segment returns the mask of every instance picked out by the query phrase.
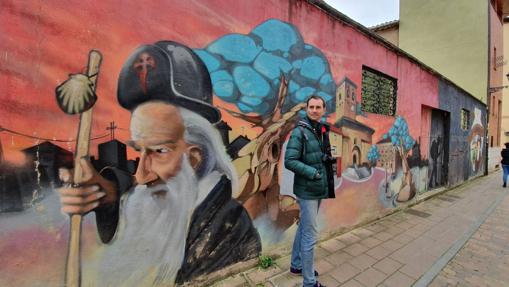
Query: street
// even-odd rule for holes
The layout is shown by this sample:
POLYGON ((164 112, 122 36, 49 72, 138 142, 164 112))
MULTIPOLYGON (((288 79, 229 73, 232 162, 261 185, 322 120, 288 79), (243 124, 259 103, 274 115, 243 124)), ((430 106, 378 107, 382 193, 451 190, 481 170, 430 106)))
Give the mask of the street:
MULTIPOLYGON (((353 230, 345 234, 320 242, 315 250, 315 268, 320 274, 318 280, 326 286, 384 286, 388 287, 409 286, 509 286, 509 223, 507 219, 509 212, 509 197, 506 196, 509 189, 503 189, 501 185, 501 171, 497 171, 486 177, 476 179, 457 188, 445 192, 404 211, 393 214, 371 224, 353 230)), ((289 274, 289 255, 276 260, 275 266, 265 270, 255 268, 218 282, 213 286, 301 286, 303 278, 289 274)))

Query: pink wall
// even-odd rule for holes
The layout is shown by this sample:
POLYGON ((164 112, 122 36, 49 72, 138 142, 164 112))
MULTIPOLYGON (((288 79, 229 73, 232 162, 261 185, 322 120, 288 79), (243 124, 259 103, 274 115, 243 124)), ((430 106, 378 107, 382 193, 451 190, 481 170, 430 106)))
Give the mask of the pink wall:
MULTIPOLYGON (((162 40, 173 40, 194 49, 201 49, 225 35, 235 33, 246 35, 259 25, 273 18, 293 25, 305 42, 312 45, 324 54, 336 85, 346 76, 357 85, 357 102, 361 103, 362 69, 364 65, 397 79, 397 114, 406 120, 410 136, 417 141, 421 137, 421 153, 425 159, 428 155, 431 109, 439 106, 438 88, 440 79, 408 58, 388 48, 348 23, 337 20, 319 8, 302 0, 237 1, 229 0, 207 1, 122 1, 118 0, 88 1, 33 1, 1 1, 0 10, 0 83, 0 126, 28 135, 45 138, 68 139, 75 137, 78 118, 62 114, 55 100, 54 89, 72 73, 83 72, 89 50, 94 48, 102 52, 103 60, 98 85, 98 101, 94 109, 93 135, 107 135, 106 127, 113 119, 120 128, 116 133, 116 139, 126 143, 130 136, 128 132, 130 113, 117 104, 117 79, 123 63, 136 47, 162 40)), ((28 218, 0 223, 10 227, 7 235, 0 234, 0 266, 8 266, 8 272, 0 273, 0 285, 6 281, 17 286, 48 285, 61 281, 65 259, 67 231, 67 218, 59 213, 56 193, 49 192, 53 201, 51 205, 45 202, 28 218), (48 209, 56 219, 47 226, 39 223, 38 215, 48 209), (38 242, 28 247, 20 246, 18 242, 38 242), (40 248, 41 243, 49 248, 40 248)), ((399 189, 388 195, 382 193, 380 188, 387 179, 387 170, 377 167, 370 170, 370 177, 359 180, 342 177, 336 189, 336 199, 325 201, 320 225, 328 232, 343 230, 392 212, 397 205, 403 205, 414 197, 397 200, 399 189)), ((294 213, 283 214, 278 201, 284 189, 291 189, 291 180, 283 171, 281 158, 268 174, 259 181, 278 181, 268 190, 255 190, 250 201, 240 202, 252 218, 261 237, 264 253, 286 243, 293 234, 294 213), (274 215, 283 215, 265 225, 258 221, 274 215)), ((256 145, 263 128, 253 128, 245 119, 226 113, 226 109, 240 112, 235 103, 229 103, 215 95, 213 105, 222 108, 222 117, 233 129, 232 133, 247 135, 256 145)), ((35 139, 0 131, 0 139, 6 160, 11 164, 25 164, 21 150, 41 143, 35 139)), ((366 113, 353 119, 374 130, 371 143, 376 144, 395 122, 396 117, 366 113)), ((95 243, 95 224, 89 217, 85 224, 85 247, 90 251, 83 258, 88 259, 100 254, 95 243)), ((72 150, 74 143, 54 142, 62 148, 72 150)), ((425 164, 413 167, 418 173, 425 174, 426 168, 425 164)), ((424 190, 423 186, 414 179, 414 189, 424 190)), ((92 142, 92 152, 96 154, 97 144, 102 141, 92 142)), ((401 177, 401 170, 393 170, 394 178, 401 177)), ((138 154, 131 150, 127 157, 134 158, 138 154)))

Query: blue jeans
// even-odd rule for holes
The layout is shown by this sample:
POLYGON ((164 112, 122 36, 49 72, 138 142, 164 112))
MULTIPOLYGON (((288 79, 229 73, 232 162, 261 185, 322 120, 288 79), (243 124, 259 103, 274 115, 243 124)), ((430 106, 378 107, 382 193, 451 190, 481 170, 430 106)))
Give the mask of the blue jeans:
POLYGON ((503 184, 505 185, 507 184, 507 180, 509 173, 509 165, 502 165, 503 171, 503 184))
POLYGON ((317 222, 317 218, 320 200, 311 200, 297 199, 300 209, 300 219, 293 244, 291 260, 291 268, 302 269, 303 280, 303 284, 305 287, 312 286, 317 282, 314 273, 314 247, 316 243, 318 233, 317 222))

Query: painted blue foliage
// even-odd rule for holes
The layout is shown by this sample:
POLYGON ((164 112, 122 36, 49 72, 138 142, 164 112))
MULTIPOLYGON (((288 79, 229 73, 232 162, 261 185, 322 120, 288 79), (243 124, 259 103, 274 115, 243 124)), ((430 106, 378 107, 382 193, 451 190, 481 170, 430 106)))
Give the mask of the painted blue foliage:
POLYGON ((266 52, 262 52, 256 59, 254 63, 254 68, 260 73, 266 77, 270 79, 275 79, 279 77, 282 72, 286 73, 291 70, 292 66, 287 60, 281 57, 266 52))
POLYGON ((333 98, 333 96, 329 94, 322 91, 318 91, 320 92, 317 92, 317 95, 323 98, 326 102, 330 102, 333 98))
POLYGON ((320 91, 316 93, 316 94, 324 99, 326 103, 326 110, 329 111, 333 111, 334 107, 332 104, 334 102, 332 101, 334 97, 331 95, 322 91, 320 91))
POLYGON ((211 73, 217 70, 220 66, 220 61, 212 55, 206 51, 201 49, 195 49, 194 51, 201 59, 205 64, 209 72, 210 73, 211 73))
POLYGON ((240 100, 244 103, 250 106, 254 106, 259 105, 263 102, 261 98, 250 96, 242 96, 240 100))
POLYGON ((223 57, 226 60, 234 62, 243 63, 251 63, 261 50, 261 47, 258 46, 253 39, 245 35, 235 34, 230 34, 222 37, 217 40, 211 44, 207 47, 207 51, 213 54, 216 54, 223 57))
POLYGON ((242 95, 249 96, 259 97, 263 98, 268 96, 270 89, 270 85, 262 76, 249 66, 236 66, 233 71, 233 75, 234 81, 242 95))
POLYGON ((235 103, 241 112, 246 113, 253 112, 264 115, 273 109, 277 101, 280 82, 280 77, 283 76, 289 81, 288 94, 283 107, 283 113, 296 104, 306 101, 311 94, 315 93, 323 97, 326 102, 328 113, 333 111, 336 89, 336 84, 333 79, 327 59, 320 50, 313 46, 305 43, 297 28, 291 24, 275 19, 270 19, 257 26, 248 35, 234 34, 227 34, 214 41, 203 49, 194 50, 205 63, 210 73, 215 95, 228 102, 235 103))
POLYGON ((244 113, 248 113, 253 112, 253 108, 252 107, 242 103, 243 102, 239 102, 238 104, 237 102, 237 105, 240 111, 244 113))
POLYGON ((214 93, 219 97, 228 102, 235 102, 238 98, 238 91, 236 85, 234 84, 232 76, 228 72, 224 70, 220 70, 210 74, 212 83, 214 83, 213 88, 214 93))
POLYGON ((288 91, 289 93, 293 93, 299 89, 300 89, 300 85, 299 85, 295 82, 292 80, 289 81, 288 91))
POLYGON ((371 164, 375 164, 381 156, 378 149, 376 145, 372 145, 367 154, 368 161, 372 162, 371 163, 371 164))
POLYGON ((233 81, 233 79, 231 75, 225 70, 218 70, 220 71, 213 72, 210 74, 212 82, 225 81, 233 81))
POLYGON ((320 79, 320 85, 325 85, 323 86, 330 84, 332 81, 333 83, 332 76, 329 74, 324 74, 320 79))
POLYGON ((259 36, 262 40, 262 44, 264 49, 268 51, 277 51, 288 52, 290 48, 298 42, 303 42, 299 32, 293 26, 281 21, 275 19, 271 19, 266 21, 253 29, 252 34, 259 36))
POLYGON ((306 101, 308 97, 312 95, 315 91, 315 89, 311 87, 304 87, 300 89, 295 93, 295 98, 297 101, 298 102, 302 102, 306 101))
POLYGON ((296 69, 300 69, 302 66, 302 60, 297 60, 293 62, 292 61, 292 66, 296 69))
POLYGON ((409 134, 408 124, 404 118, 398 116, 395 121, 392 127, 390 128, 388 133, 383 136, 384 139, 390 138, 393 145, 398 147, 402 146, 405 151, 410 151, 416 142, 409 134))
POLYGON ((316 56, 312 56, 304 59, 302 65, 300 72, 302 76, 314 80, 318 80, 322 75, 325 71, 326 67, 324 61, 320 58, 316 56))

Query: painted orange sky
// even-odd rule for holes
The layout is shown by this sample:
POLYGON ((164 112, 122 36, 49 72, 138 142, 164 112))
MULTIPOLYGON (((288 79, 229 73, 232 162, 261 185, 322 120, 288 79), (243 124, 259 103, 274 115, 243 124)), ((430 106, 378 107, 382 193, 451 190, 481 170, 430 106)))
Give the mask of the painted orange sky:
MULTIPOLYGON (((415 77, 421 87, 400 87, 401 91, 421 97, 423 103, 433 107, 438 104, 437 93, 437 80, 405 60, 398 60, 396 55, 359 34, 355 29, 336 25, 334 20, 322 13, 306 13, 308 9, 318 9, 301 1, 284 4, 276 0, 268 1, 251 1, 239 3, 232 1, 130 1, 128 6, 125 1, 67 1, 8 1, 2 1, 0 12, 0 94, 0 127, 40 137, 63 139, 75 138, 79 117, 66 115, 58 108, 54 94, 55 87, 65 80, 70 73, 84 72, 89 50, 97 48, 103 55, 103 63, 101 67, 97 88, 98 100, 94 108, 93 136, 105 134, 109 121, 115 121, 120 128, 115 135, 120 141, 126 141, 129 136, 128 130, 129 112, 117 105, 116 90, 118 75, 125 58, 139 45, 164 40, 172 40, 183 43, 192 48, 201 48, 227 33, 247 33, 257 25, 271 17, 306 25, 296 24, 306 42, 319 47, 328 59, 334 79, 338 84, 345 75, 360 86, 362 65, 367 64, 397 78, 415 77), (398 73, 397 65, 408 66, 408 73, 398 73), (292 9, 292 5, 296 6, 309 5, 302 9, 292 9), (332 30, 326 34, 324 26, 331 26, 332 30)), ((20 161, 19 150, 35 145, 37 141, 0 132, 0 138, 6 158, 20 161)), ((398 104, 398 111, 413 116, 408 120, 411 133, 418 137, 420 126, 420 101, 398 104)), ((241 126, 242 122, 225 116, 231 126, 241 126)), ((380 120, 367 118, 364 123, 378 125, 380 120)), ((92 146, 92 153, 96 154, 96 144, 109 139, 97 140, 92 146)), ((72 148, 74 144, 57 143, 65 149, 72 148)), ((388 118, 382 127, 390 126, 388 118)), ((402 99, 416 99, 413 95, 402 99)), ((219 101, 215 100, 215 105, 224 105, 219 101)), ((383 134, 381 129, 375 136, 383 134)))
MULTIPOLYGON (((117 130, 116 137, 124 142, 129 136, 128 130, 129 113, 118 105, 116 99, 116 88, 119 70, 125 59, 138 45, 169 39, 181 42, 193 48, 203 47, 216 38, 233 30, 246 33, 262 19, 252 19, 253 25, 249 25, 248 16, 241 20, 225 17, 214 17, 215 11, 234 9, 231 4, 225 5, 219 1, 205 5, 196 1, 166 1, 134 2, 124 6, 123 1, 99 1, 91 5, 86 1, 51 1, 43 3, 39 1, 2 1, 0 12, 0 29, 3 36, 0 42, 1 59, 0 74, 0 93, 1 97, 0 114, 0 127, 39 137, 63 139, 75 138, 79 117, 66 115, 58 108, 54 94, 55 87, 66 79, 69 73, 83 72, 86 66, 89 49, 98 49, 103 56, 97 90, 98 100, 94 108, 93 135, 104 135, 109 121, 115 121, 122 130, 117 130)), ((0 136, 6 159, 20 160, 16 151, 37 144, 36 140, 11 135, 3 131, 0 136)), ((108 137, 93 144, 92 152, 95 153, 96 144, 109 139, 108 137)), ((67 149, 75 145, 56 143, 67 149)))

